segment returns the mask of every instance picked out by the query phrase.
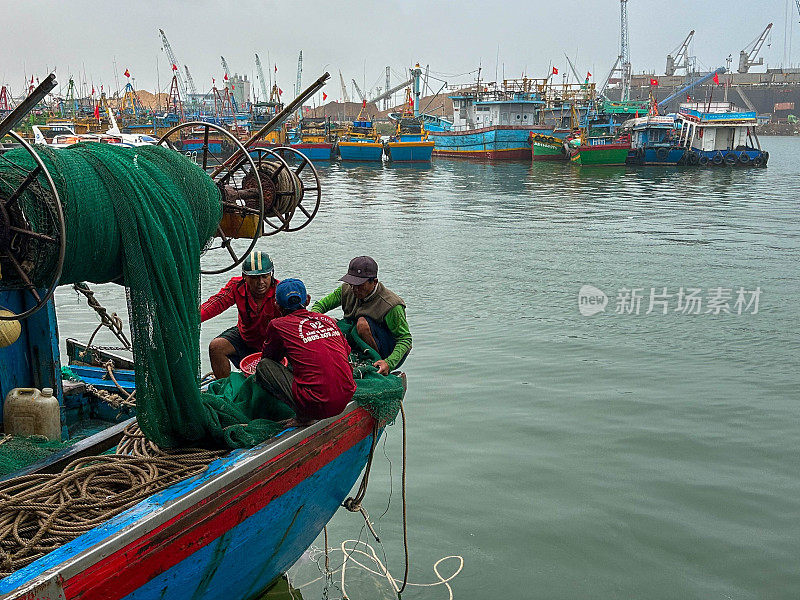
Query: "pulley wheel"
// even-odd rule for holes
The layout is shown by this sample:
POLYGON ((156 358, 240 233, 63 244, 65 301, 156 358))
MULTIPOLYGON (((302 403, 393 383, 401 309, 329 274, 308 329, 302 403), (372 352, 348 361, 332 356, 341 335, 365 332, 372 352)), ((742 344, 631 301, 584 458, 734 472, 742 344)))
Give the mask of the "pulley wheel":
POLYGON ((265 203, 265 191, 260 178, 256 176, 250 187, 245 187, 241 184, 249 172, 257 172, 256 163, 239 140, 222 127, 211 123, 197 121, 184 123, 171 129, 159 140, 159 144, 191 157, 183 148, 183 141, 188 133, 202 138, 202 146, 195 160, 214 180, 220 189, 223 214, 238 217, 242 228, 247 221, 246 217, 257 215, 257 226, 252 229, 251 241, 244 253, 237 253, 231 242, 238 236, 231 236, 223 230, 222 225, 218 226, 215 238, 219 238, 219 243, 212 242, 205 250, 225 249, 230 256, 231 262, 223 267, 215 269, 201 269, 202 274, 216 274, 226 272, 241 264, 253 249, 262 233, 265 203), (231 145, 241 158, 229 164, 211 152, 209 141, 212 132, 231 145))
POLYGON ((12 165, 21 181, 11 186, 11 190, 0 199, 0 289, 22 289, 32 297, 33 305, 21 313, 10 316, 0 313, 0 321, 17 320, 27 318, 45 306, 52 297, 62 274, 66 245, 65 224, 62 204, 52 177, 44 163, 32 146, 16 133, 12 131, 8 133, 33 159, 35 166, 29 170, 8 160, 4 155, 0 155, 0 164, 12 165))

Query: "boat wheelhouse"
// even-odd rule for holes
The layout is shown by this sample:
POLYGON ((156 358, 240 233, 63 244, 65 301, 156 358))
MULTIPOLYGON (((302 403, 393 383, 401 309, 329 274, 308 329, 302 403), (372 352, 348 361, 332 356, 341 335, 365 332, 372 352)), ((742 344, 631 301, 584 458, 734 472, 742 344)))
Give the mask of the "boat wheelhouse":
POLYGON ((682 163, 687 149, 677 142, 681 132, 677 127, 675 115, 672 115, 650 115, 629 120, 623 124, 623 128, 630 132, 631 142, 631 149, 628 159, 628 164, 647 165, 676 165, 682 163))

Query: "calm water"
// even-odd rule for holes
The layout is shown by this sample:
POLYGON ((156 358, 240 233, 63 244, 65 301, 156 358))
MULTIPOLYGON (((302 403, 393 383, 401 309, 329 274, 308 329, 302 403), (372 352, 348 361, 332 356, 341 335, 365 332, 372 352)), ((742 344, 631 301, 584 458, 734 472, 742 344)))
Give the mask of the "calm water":
MULTIPOLYGON (((408 361, 408 501, 412 583, 435 583, 433 564, 446 555, 462 555, 465 568, 451 583, 457 599, 516 598, 571 599, 579 598, 716 599, 796 598, 800 593, 800 338, 798 328, 798 155, 800 139, 765 138, 771 158, 768 170, 577 168, 570 165, 484 164, 438 160, 429 167, 323 166, 324 204, 316 221, 303 232, 264 239, 261 247, 273 255, 279 277, 302 276, 314 298, 331 291, 353 255, 370 254, 379 261, 381 280, 406 299, 415 347, 408 361), (680 288, 701 288, 702 312, 713 288, 731 289, 730 314, 676 312, 680 288), (593 285, 609 297, 604 313, 582 317, 577 294, 583 285, 593 285), (616 313, 620 289, 641 288, 640 314, 616 313), (736 290, 761 291, 756 315, 752 304, 737 315, 736 290), (673 295, 647 315, 651 291, 673 295)), ((401 433, 399 423, 389 430, 377 456, 364 505, 378 525, 383 545, 372 543, 397 578, 403 575, 400 487, 401 433)), ((62 334, 86 339, 96 320, 70 290, 58 291, 62 334)), ((384 579, 348 568, 346 591, 351 598, 394 598, 384 579)), ((307 556, 290 573, 305 599, 324 597, 317 565, 307 556)), ((367 536, 360 516, 341 511, 329 525, 330 545, 367 536)), ((202 345, 236 321, 232 311, 203 326, 202 345)), ((403 598, 448 598, 446 588, 408 588, 403 598)), ((97 286, 106 305, 124 310, 124 297, 112 286, 97 286)), ((213 293, 228 279, 223 275, 204 280, 203 296, 213 293)), ((439 565, 443 578, 454 572, 455 560, 439 565)), ((341 598, 338 574, 327 595, 341 598)), ((341 553, 332 554, 332 565, 341 564, 341 553)))

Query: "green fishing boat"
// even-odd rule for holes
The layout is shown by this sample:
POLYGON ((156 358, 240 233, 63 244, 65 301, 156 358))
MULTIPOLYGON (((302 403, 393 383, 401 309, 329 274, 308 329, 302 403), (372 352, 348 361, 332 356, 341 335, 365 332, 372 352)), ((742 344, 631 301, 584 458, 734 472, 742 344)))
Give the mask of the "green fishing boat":
POLYGON ((563 139, 554 136, 550 136, 542 134, 531 133, 530 139, 532 150, 532 161, 566 161, 567 157, 563 139))

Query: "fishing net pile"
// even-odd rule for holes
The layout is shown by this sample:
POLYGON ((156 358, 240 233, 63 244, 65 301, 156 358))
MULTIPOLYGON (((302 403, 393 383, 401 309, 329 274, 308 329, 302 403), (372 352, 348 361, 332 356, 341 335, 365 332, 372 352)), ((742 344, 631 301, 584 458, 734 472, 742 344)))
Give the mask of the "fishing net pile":
MULTIPOLYGON (((288 408, 264 392, 251 380, 216 382, 206 393, 199 390, 200 349, 199 344, 200 323, 199 312, 200 256, 216 230, 222 215, 220 190, 199 166, 172 150, 157 146, 129 148, 97 143, 85 143, 58 150, 36 147, 53 178, 64 207, 67 249, 60 283, 117 281, 126 287, 134 358, 138 423, 147 438, 162 448, 185 447, 251 447, 271 437, 282 428, 277 422, 293 415, 288 408)), ((365 369, 356 398, 377 415, 393 420, 402 397, 402 383, 397 377, 381 377, 365 369)), ((14 191, 36 164, 24 149, 4 153, 0 168, 0 198, 14 191)), ((51 218, 45 210, 44 185, 30 185, 17 203, 32 222, 51 218)), ((28 262, 33 281, 46 281, 48 265, 52 263, 53 246, 31 243, 28 262)))

